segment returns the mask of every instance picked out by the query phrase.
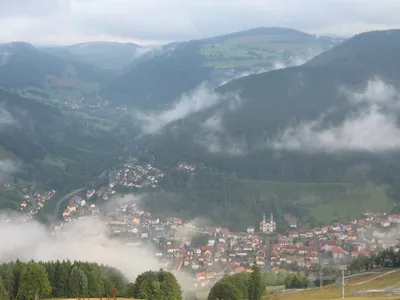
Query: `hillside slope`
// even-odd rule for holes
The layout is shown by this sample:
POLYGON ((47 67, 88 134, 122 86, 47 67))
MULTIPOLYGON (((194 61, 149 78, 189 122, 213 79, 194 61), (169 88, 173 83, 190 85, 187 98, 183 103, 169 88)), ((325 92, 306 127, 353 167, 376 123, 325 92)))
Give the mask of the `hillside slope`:
POLYGON ((238 76, 244 72, 268 70, 281 66, 298 64, 335 45, 342 40, 327 38, 320 38, 294 30, 282 28, 258 28, 251 30, 200 40, 178 43, 168 46, 157 55, 151 54, 147 59, 143 59, 133 64, 130 70, 105 87, 102 91, 103 96, 119 103, 123 103, 142 108, 161 108, 169 105, 183 93, 192 89, 204 81, 210 80, 217 84, 227 78, 238 76))
MULTIPOLYGON (((399 94, 396 90, 400 85, 400 60, 397 54, 400 49, 400 30, 362 33, 303 65, 245 77, 226 84, 216 91, 220 94, 235 95, 216 102, 212 105, 168 124, 155 133, 144 137, 147 153, 154 155, 159 166, 173 166, 180 162, 196 163, 219 173, 232 173, 239 178, 235 183, 236 191, 229 188, 223 175, 218 181, 221 192, 213 191, 218 182, 212 175, 203 177, 197 190, 189 189, 189 196, 181 201, 165 199, 160 207, 175 207, 193 215, 207 215, 216 220, 230 220, 230 224, 246 223, 259 219, 262 212, 291 213, 307 223, 326 222, 341 218, 356 218, 365 209, 389 211, 393 208, 392 200, 398 202, 400 198, 399 184, 400 180, 398 117, 399 94)), ((160 121, 164 117, 179 113, 179 106, 163 112, 153 121, 160 121)))
MULTIPOLYGON (((353 93, 364 93, 369 81, 373 80, 371 88, 384 91, 389 88, 380 81, 374 82, 374 78, 378 77, 394 87, 400 86, 400 59, 396 53, 400 50, 400 30, 394 30, 361 34, 322 54, 304 65, 241 78, 222 86, 217 92, 237 95, 241 100, 240 104, 233 110, 231 101, 225 101, 194 114, 183 120, 170 124, 175 129, 173 134, 156 135, 148 138, 148 147, 165 163, 174 163, 178 156, 189 161, 206 162, 218 168, 237 172, 247 177, 277 180, 321 180, 336 181, 355 176, 355 171, 359 176, 369 170, 369 166, 377 164, 379 159, 368 151, 338 151, 342 155, 337 155, 328 149, 315 147, 311 149, 313 141, 305 140, 309 145, 303 143, 301 137, 293 136, 294 144, 290 144, 288 140, 295 134, 298 126, 305 139, 313 137, 313 131, 320 132, 332 126, 342 126, 349 116, 350 111, 363 116, 364 111, 358 112, 363 103, 355 105, 349 100, 349 96, 340 90, 345 88, 353 93), (282 135, 287 128, 294 128, 292 132, 282 135), (348 171, 352 165, 359 167, 348 174, 348 171), (349 58, 344 62, 343 55, 349 58), (318 125, 306 125, 311 122, 318 125)), ((370 117, 368 109, 365 117, 370 117)))
POLYGON ((64 191, 91 181, 108 167, 112 165, 121 154, 124 143, 112 129, 107 130, 92 124, 88 124, 72 115, 66 115, 56 108, 33 99, 28 99, 2 89, 0 89, 1 104, 0 109, 0 146, 2 150, 2 159, 10 159, 19 165, 16 176, 28 181, 34 181, 39 185, 64 191), (105 139, 109 143, 104 143, 105 139))
POLYGON ((111 79, 113 74, 109 72, 103 71, 84 63, 72 60, 60 58, 36 48, 28 43, 20 42, 12 42, 10 43, 0 44, 0 86, 8 88, 14 88, 28 95, 43 99, 66 98, 79 98, 83 96, 96 93, 99 84, 103 83, 111 79))

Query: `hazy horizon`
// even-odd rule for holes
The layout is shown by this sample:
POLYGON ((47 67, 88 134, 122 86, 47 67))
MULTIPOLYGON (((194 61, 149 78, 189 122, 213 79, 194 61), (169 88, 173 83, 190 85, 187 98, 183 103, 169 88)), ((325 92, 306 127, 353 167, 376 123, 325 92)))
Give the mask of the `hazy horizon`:
POLYGON ((67 45, 93 41, 133 42, 142 45, 156 45, 170 42, 197 39, 261 27, 277 27, 292 28, 312 34, 332 36, 350 36, 365 31, 400 28, 396 12, 400 9, 400 2, 389 0, 379 2, 371 0, 359 0, 355 1, 343 0, 307 0, 306 3, 292 0, 271 0, 267 1, 253 0, 249 1, 239 0, 230 1, 220 0, 217 4, 208 0, 198 3, 179 0, 151 0, 144 2, 121 0, 117 3, 105 0, 43 0, 39 2, 34 0, 26 0, 14 1, 0 0, 2 7, 0 14, 0 26, 8 29, 0 33, 0 42, 24 41, 37 45, 67 45))

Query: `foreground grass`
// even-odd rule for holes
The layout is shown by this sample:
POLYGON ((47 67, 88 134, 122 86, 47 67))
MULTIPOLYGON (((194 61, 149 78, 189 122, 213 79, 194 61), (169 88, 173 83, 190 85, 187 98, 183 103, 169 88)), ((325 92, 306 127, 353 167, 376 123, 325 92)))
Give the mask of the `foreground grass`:
POLYGON ((283 285, 281 286, 267 286, 265 289, 265 290, 267 294, 272 293, 286 289, 285 288, 285 286, 283 285))
POLYGON ((279 203, 283 203, 291 204, 296 203, 299 207, 303 207, 308 209, 310 215, 314 217, 316 221, 325 224, 338 219, 341 217, 345 220, 358 218, 363 211, 385 212, 390 211, 393 207, 392 201, 387 197, 386 192, 387 187, 369 184, 365 185, 357 186, 347 183, 343 183, 285 182, 264 181, 250 180, 243 180, 248 189, 256 190, 270 199, 276 199, 279 203))
MULTIPOLYGON (((400 296, 388 296, 380 294, 362 297, 351 297, 352 293, 362 290, 371 289, 380 289, 393 286, 400 281, 400 271, 376 279, 366 283, 354 285, 365 281, 377 277, 377 274, 363 276, 356 280, 351 281, 348 286, 345 287, 345 298, 358 299, 367 299, 371 298, 376 299, 400 299, 400 296)), ((293 300, 326 299, 337 299, 341 298, 341 287, 335 284, 331 284, 320 288, 315 288, 299 292, 291 291, 279 294, 267 295, 262 299, 266 300, 270 299, 279 300, 293 300)))

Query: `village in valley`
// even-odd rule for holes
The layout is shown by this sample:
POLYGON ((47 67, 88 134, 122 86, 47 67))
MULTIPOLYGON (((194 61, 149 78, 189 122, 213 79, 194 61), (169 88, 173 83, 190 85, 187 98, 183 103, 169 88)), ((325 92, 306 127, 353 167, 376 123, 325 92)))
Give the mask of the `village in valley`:
MULTIPOLYGON (((128 247, 144 245, 151 245, 153 258, 174 272, 185 272, 197 287, 209 286, 226 274, 242 272, 250 272, 254 262, 267 272, 286 272, 307 271, 310 282, 316 280, 318 272, 317 266, 332 264, 350 260, 362 256, 368 256, 376 250, 398 245, 397 237, 400 226, 400 215, 366 212, 358 219, 347 222, 335 223, 317 228, 299 228, 296 217, 289 215, 283 216, 288 228, 285 232, 277 231, 276 221, 272 212, 265 212, 256 227, 250 225, 245 232, 232 232, 229 228, 210 226, 203 220, 183 220, 175 216, 164 218, 153 217, 151 213, 145 211, 136 203, 118 204, 112 197, 124 197, 121 191, 133 191, 142 188, 156 189, 164 173, 150 164, 140 164, 136 158, 131 158, 119 167, 108 172, 110 182, 97 188, 86 189, 69 197, 62 205, 62 220, 55 224, 53 230, 62 231, 65 224, 82 218, 95 217, 108 226, 110 237, 117 239, 128 247), (107 212, 102 208, 104 203, 109 203, 107 212)), ((31 219, 57 191, 41 191, 32 187, 22 189, 21 211, 27 219, 31 219)), ((179 164, 175 169, 193 174, 197 168, 188 164, 179 164)))
MULTIPOLYGON (((64 224, 85 217, 95 217, 108 225, 110 236, 129 246, 152 245, 154 259, 175 272, 184 272, 189 275, 194 285, 200 287, 212 285, 217 280, 227 274, 250 271, 254 262, 264 270, 278 273, 282 271, 291 272, 307 269, 310 282, 314 280, 318 273, 317 266, 349 261, 360 256, 369 256, 373 251, 398 245, 397 233, 400 216, 365 212, 360 219, 327 225, 319 228, 299 228, 295 216, 287 215, 283 216, 289 228, 286 232, 277 232, 276 222, 272 213, 265 212, 257 227, 250 226, 244 232, 233 232, 227 228, 207 225, 204 221, 193 220, 185 221, 175 216, 160 219, 145 211, 136 203, 119 204, 112 202, 114 196, 122 197, 118 189, 156 188, 159 181, 164 175, 161 171, 150 164, 142 165, 134 158, 109 173, 110 183, 97 189, 89 189, 71 197, 63 213, 63 219, 54 230, 62 230, 64 224), (102 204, 107 201, 113 208, 102 212, 102 204)), ((193 173, 197 168, 188 164, 180 164, 175 169, 185 172, 193 173)))

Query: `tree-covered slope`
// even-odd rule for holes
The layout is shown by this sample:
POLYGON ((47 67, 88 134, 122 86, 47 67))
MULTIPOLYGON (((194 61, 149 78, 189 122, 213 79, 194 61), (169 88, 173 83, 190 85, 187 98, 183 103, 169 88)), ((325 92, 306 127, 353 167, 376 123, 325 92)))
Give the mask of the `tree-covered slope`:
MULTIPOLYGON (((347 158, 361 165, 366 162, 374 164, 375 158, 368 153, 352 153, 336 156, 326 151, 318 151, 310 154, 306 151, 287 151, 290 146, 277 150, 273 142, 276 137, 282 135, 287 128, 295 128, 307 122, 316 122, 321 126, 316 129, 342 124, 351 112, 357 115, 359 106, 349 101, 349 90, 352 94, 365 92, 369 80, 377 78, 394 87, 400 86, 400 59, 396 53, 400 50, 400 29, 391 31, 371 32, 359 35, 318 56, 302 66, 288 68, 244 77, 233 81, 219 88, 217 92, 223 94, 236 94, 240 99, 240 104, 232 109, 232 101, 223 101, 205 110, 201 111, 171 125, 174 129, 174 134, 166 135, 156 135, 148 138, 149 146, 163 159, 172 161, 179 156, 189 160, 206 161, 213 165, 218 166, 257 178, 265 176, 269 179, 280 179, 290 176, 291 181, 296 178, 307 180, 312 169, 320 170, 323 176, 317 175, 319 179, 335 179, 343 178, 344 172, 334 172, 347 165, 347 158), (331 160, 335 160, 335 164, 330 164, 331 160), (176 134, 176 126, 180 131, 176 134), (317 121, 323 117, 322 122, 317 121)), ((376 88, 385 91, 387 87, 378 83, 376 88)))
POLYGON ((89 182, 99 175, 117 159, 125 145, 124 139, 119 135, 119 129, 107 129, 88 123, 74 115, 63 113, 55 107, 32 99, 25 98, 0 88, 0 111, 0 146, 7 153, 12 154, 7 156, 17 163, 21 163, 16 174, 17 177, 30 181, 34 181, 43 186, 67 191, 74 187, 79 187, 83 184, 89 182))
MULTIPOLYGON (((197 190, 191 186, 184 191, 192 201, 164 201, 162 207, 176 207, 191 213, 211 216, 215 220, 229 220, 229 215, 240 216, 241 221, 249 223, 252 218, 259 218, 261 211, 290 212, 300 218, 305 217, 305 222, 318 221, 355 217, 365 209, 377 210, 380 206, 385 212, 393 207, 387 197, 399 202, 399 153, 398 112, 400 77, 400 60, 397 54, 400 50, 400 29, 360 34, 327 52, 323 53, 304 65, 241 78, 220 87, 216 92, 222 94, 234 94, 235 98, 223 98, 213 106, 203 109, 184 118, 179 119, 160 129, 159 134, 146 136, 146 148, 150 154, 154 154, 160 166, 175 165, 181 161, 201 164, 212 170, 222 173, 233 172, 238 176, 238 191, 227 187, 223 182, 218 193, 213 187, 213 180, 197 190), (351 202, 355 209, 346 211, 336 207, 346 207, 351 202), (285 191, 293 190, 292 195, 280 193, 282 186, 285 191), (303 191, 311 183, 314 189, 303 191)), ((167 111, 168 115, 180 111, 176 109, 167 111)))
POLYGON ((299 64, 323 51, 328 49, 340 42, 341 40, 314 36, 294 30, 282 28, 259 28, 250 30, 206 39, 168 45, 156 54, 152 53, 133 63, 130 70, 102 89, 103 96, 119 103, 123 103, 142 108, 159 108, 169 105, 183 93, 192 89, 204 81, 212 81, 215 85, 227 78, 238 76, 244 72, 268 70, 282 66, 299 64))

